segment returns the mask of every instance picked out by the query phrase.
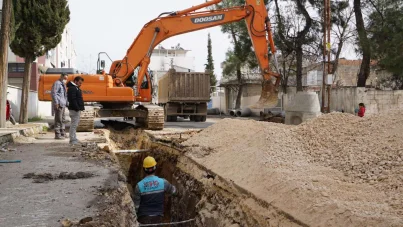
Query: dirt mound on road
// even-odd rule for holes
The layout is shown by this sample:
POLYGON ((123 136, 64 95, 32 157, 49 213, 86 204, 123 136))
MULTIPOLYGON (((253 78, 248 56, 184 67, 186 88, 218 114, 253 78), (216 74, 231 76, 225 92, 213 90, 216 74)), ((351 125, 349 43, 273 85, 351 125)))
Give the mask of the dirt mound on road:
POLYGON ((403 153, 403 111, 391 114, 360 118, 347 114, 335 113, 324 115, 298 126, 290 126, 272 123, 225 119, 210 127, 182 144, 188 148, 187 155, 211 170, 252 193, 257 197, 268 202, 302 223, 315 226, 403 226, 402 191, 403 153))

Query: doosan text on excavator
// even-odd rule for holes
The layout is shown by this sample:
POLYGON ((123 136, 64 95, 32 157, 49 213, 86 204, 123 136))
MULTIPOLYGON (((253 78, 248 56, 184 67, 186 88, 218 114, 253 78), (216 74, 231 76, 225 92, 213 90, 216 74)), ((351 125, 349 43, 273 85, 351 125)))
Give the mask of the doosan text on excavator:
MULTIPOLYGON (((160 106, 151 104, 153 87, 152 80, 152 73, 148 68, 153 49, 164 40, 177 35, 234 22, 245 20, 263 78, 262 92, 258 104, 263 105, 270 103, 274 96, 273 91, 280 81, 279 74, 270 71, 269 62, 269 47, 274 56, 276 51, 273 40, 269 18, 264 2, 260 0, 247 0, 245 5, 214 10, 200 10, 206 7, 219 3, 223 0, 212 0, 196 6, 179 11, 162 13, 156 18, 146 24, 135 39, 122 60, 113 61, 108 74, 103 69, 106 63, 100 60, 100 53, 98 58, 97 75, 80 75, 85 79, 85 83, 82 87, 84 101, 98 103, 103 107, 97 111, 99 117, 134 117, 139 124, 148 129, 157 130, 164 129, 164 106, 160 106), (271 79, 273 75, 276 79, 274 84, 271 79)), ((51 74, 44 74, 40 76, 39 87, 39 101, 51 101, 50 90, 53 83, 59 78, 60 74, 53 69, 51 74)), ((72 81, 77 74, 69 74, 68 81, 72 81)))

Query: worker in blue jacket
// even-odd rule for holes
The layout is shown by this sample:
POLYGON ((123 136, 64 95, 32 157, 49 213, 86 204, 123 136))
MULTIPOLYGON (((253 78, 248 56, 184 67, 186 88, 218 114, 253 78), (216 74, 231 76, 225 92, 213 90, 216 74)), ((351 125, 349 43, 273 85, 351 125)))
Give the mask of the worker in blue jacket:
POLYGON ((153 224, 162 223, 163 219, 164 211, 164 201, 165 193, 176 195, 177 191, 175 187, 166 180, 162 178, 155 176, 156 166, 157 168, 157 163, 153 157, 149 156, 144 159, 143 164, 143 168, 147 176, 137 184, 134 191, 134 202, 137 213, 137 217, 138 221, 142 224, 153 224))

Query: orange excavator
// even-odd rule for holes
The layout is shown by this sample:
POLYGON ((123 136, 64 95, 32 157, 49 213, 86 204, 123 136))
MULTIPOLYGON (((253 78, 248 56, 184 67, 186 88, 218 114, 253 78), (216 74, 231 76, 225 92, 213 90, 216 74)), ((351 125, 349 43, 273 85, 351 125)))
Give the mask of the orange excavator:
MULTIPOLYGON (((219 25, 245 20, 262 74, 264 80, 260 99, 257 105, 262 106, 273 101, 273 91, 280 81, 279 75, 270 71, 269 62, 269 45, 273 55, 276 50, 274 44, 268 14, 263 0, 246 0, 246 5, 215 10, 197 11, 201 9, 219 3, 223 0, 213 0, 184 10, 162 14, 145 25, 128 50, 123 60, 113 61, 108 74, 103 71, 104 61, 98 61, 98 71, 96 75, 83 75, 84 81, 82 86, 84 102, 98 102, 103 106, 98 112, 98 116, 105 117, 133 117, 147 129, 155 130, 164 129, 164 109, 156 105, 149 104, 152 99, 152 82, 151 74, 148 68, 153 49, 164 40, 170 37, 219 25), (276 77, 275 85, 271 80, 272 76, 276 77)), ((39 100, 44 101, 51 101, 50 90, 54 82, 58 79, 60 75, 45 74, 40 76, 39 91, 39 100)), ((68 80, 72 80, 77 75, 70 74, 68 80)))

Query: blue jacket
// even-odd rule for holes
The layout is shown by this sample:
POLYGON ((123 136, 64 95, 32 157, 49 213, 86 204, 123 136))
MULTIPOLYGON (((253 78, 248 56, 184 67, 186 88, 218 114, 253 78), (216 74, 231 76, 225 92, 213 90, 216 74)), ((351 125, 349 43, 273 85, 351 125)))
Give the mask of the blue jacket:
POLYGON ((133 198, 138 217, 143 216, 163 216, 164 212, 164 200, 165 192, 171 194, 175 194, 176 190, 175 186, 171 185, 167 180, 158 177, 154 175, 151 175, 146 177, 136 185, 134 192, 134 198, 133 198))

